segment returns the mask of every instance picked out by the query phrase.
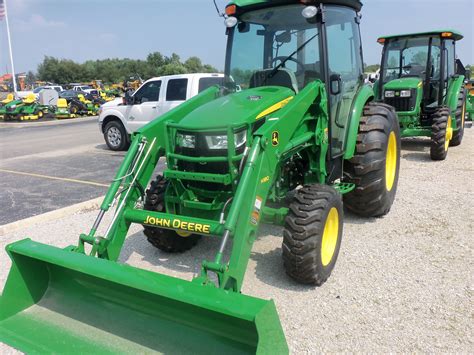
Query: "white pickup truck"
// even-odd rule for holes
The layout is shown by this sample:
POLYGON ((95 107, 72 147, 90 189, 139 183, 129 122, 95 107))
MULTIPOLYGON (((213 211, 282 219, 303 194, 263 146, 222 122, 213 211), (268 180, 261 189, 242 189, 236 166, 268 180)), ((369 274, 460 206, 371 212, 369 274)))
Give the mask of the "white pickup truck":
POLYGON ((224 78, 223 74, 209 73, 199 73, 195 74, 188 74, 157 77, 148 80, 141 85, 132 95, 129 100, 119 98, 102 105, 99 114, 98 123, 107 145, 110 149, 115 151, 128 149, 130 142, 130 135, 141 127, 206 89, 214 85, 222 85, 224 78), (125 104, 126 100, 130 104, 125 104))

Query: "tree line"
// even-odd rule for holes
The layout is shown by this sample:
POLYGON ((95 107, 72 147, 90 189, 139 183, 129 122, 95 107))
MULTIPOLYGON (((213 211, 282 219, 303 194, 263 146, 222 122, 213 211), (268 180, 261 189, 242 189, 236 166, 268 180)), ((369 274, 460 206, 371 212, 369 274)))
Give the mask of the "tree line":
POLYGON ((101 80, 106 83, 118 83, 128 79, 133 76, 142 78, 144 80, 157 76, 166 75, 202 72, 217 72, 217 69, 208 64, 203 64, 200 58, 196 57, 192 57, 182 62, 178 54, 174 53, 170 56, 166 56, 158 52, 153 52, 148 55, 146 60, 125 58, 121 59, 117 58, 98 60, 89 60, 83 63, 78 63, 69 59, 60 59, 50 56, 46 56, 38 66, 36 74, 29 72, 26 80, 31 82, 36 80, 50 82, 58 84, 64 84, 76 82, 89 82, 93 80, 101 80))

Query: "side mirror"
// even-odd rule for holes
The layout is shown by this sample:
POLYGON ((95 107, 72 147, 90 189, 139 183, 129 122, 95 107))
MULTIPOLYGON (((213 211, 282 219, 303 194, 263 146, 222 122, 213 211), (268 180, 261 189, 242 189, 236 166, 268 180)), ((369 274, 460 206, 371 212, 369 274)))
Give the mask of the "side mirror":
POLYGON ((341 75, 337 74, 331 74, 330 79, 330 91, 332 95, 337 95, 341 93, 342 87, 342 82, 341 75))
POLYGON ((125 90, 124 104, 127 105, 131 105, 135 104, 135 97, 131 95, 130 91, 128 89, 126 92, 125 90))

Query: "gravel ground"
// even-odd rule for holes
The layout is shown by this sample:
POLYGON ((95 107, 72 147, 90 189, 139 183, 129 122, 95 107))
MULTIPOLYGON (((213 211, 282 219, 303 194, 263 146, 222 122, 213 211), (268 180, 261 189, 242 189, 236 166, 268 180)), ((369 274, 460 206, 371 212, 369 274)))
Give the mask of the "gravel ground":
MULTIPOLYGON (((322 287, 314 288, 298 285, 285 275, 281 259, 281 227, 263 226, 253 249, 242 293, 275 301, 291 352, 297 354, 321 352, 430 352, 471 353, 474 348, 473 319, 473 245, 472 241, 474 204, 472 200, 473 192, 474 164, 470 154, 474 143, 474 129, 467 129, 462 146, 450 149, 447 161, 434 163, 429 157, 429 140, 412 139, 403 141, 400 178, 396 200, 389 215, 379 219, 365 219, 346 213, 344 237, 337 265, 330 279, 322 287)), ((204 257, 211 257, 218 244, 216 240, 205 239, 193 250, 184 254, 170 256, 156 250, 146 242, 139 226, 133 226, 121 255, 121 262, 190 280, 199 271, 199 261, 204 257)), ((25 230, 3 237, 0 243, 0 288, 4 283, 11 263, 4 251, 5 245, 26 236, 45 243, 61 246, 75 243, 79 233, 87 230, 94 220, 96 212, 85 212, 64 219, 33 226, 25 226, 25 230)), ((15 353, 13 349, 0 344, 0 354, 15 353)))

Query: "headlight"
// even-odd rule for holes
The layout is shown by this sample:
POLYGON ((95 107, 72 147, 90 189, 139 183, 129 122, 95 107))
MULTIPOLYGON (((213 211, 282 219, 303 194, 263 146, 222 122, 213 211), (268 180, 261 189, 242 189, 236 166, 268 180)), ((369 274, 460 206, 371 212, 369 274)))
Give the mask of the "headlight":
POLYGON ((393 91, 385 91, 385 97, 391 97, 389 98, 394 97, 395 97, 395 92, 393 91))
MULTIPOLYGON (((214 135, 212 136, 207 136, 205 137, 208 148, 212 150, 220 150, 228 148, 228 142, 227 135, 214 135)), ((234 134, 234 138, 235 148, 239 148, 246 143, 246 130, 241 131, 234 134)))
POLYGON ((400 95, 400 97, 411 97, 411 90, 401 90, 400 95))
POLYGON ((177 133, 176 138, 176 143, 179 147, 186 148, 195 148, 195 136, 186 134, 177 133))

